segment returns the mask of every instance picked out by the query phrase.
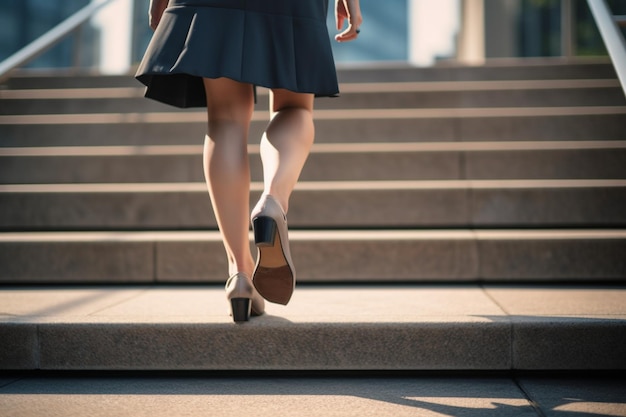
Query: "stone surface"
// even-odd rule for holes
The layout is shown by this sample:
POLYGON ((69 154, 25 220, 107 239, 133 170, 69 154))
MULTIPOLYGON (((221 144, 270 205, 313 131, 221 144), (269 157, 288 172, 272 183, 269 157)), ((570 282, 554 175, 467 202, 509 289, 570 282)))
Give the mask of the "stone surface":
MULTIPOLYGON (((235 325, 228 316, 223 289, 219 287, 198 288, 76 289, 14 288, 0 292, 0 298, 9 300, 1 329, 11 329, 15 322, 38 326, 38 366, 42 369, 144 369, 200 369, 281 370, 418 369, 509 369, 509 323, 480 317, 498 317, 501 311, 478 287, 465 287, 352 287, 331 289, 301 288, 288 308, 270 304, 267 314, 241 326, 235 325), (471 347, 482 345, 480 351, 471 347)), ((27 364, 15 363, 16 369, 33 369, 27 364)), ((4 368, 14 369, 9 362, 4 368)))
MULTIPOLYGON (((292 228, 356 228, 519 227, 576 227, 585 226, 618 227, 626 225, 626 180, 447 180, 443 181, 364 181, 300 182, 290 201, 289 221, 292 228)), ((202 183, 170 183, 166 184, 116 184, 0 185, 0 227, 6 230, 70 230, 74 229, 97 230, 124 229, 156 230, 217 228, 206 186, 202 183)), ((251 202, 256 201, 261 184, 254 182, 251 202)))
POLYGON ((342 286, 299 286, 289 306, 268 304, 266 314, 241 325, 234 324, 229 316, 223 286, 186 287, 122 287, 82 288, 10 287, 0 290, 0 304, 4 306, 0 319, 0 332, 10 343, 1 345, 0 356, 3 369, 94 370, 518 370, 607 370, 626 369, 626 342, 624 334, 626 290, 622 287, 571 287, 560 289, 543 286, 528 286, 514 297, 515 287, 467 285, 342 286), (550 307, 549 300, 561 300, 550 307), (608 302, 601 303, 611 291, 608 302), (538 300, 547 304, 541 309, 538 300))
POLYGON ((626 400, 624 394, 626 390, 626 382, 622 379, 605 379, 588 377, 579 379, 555 378, 521 378, 520 386, 542 411, 544 416, 549 417, 572 416, 606 416, 619 417, 626 416, 626 400))
POLYGON ((601 287, 592 288, 582 285, 562 285, 529 286, 525 285, 488 285, 484 287, 487 294, 508 314, 515 316, 542 316, 546 317, 561 316, 573 316, 584 317, 609 316, 614 315, 618 317, 626 316, 626 287, 606 285, 601 287))
MULTIPOLYGON (((0 186, 0 226, 8 230, 141 229, 153 230, 168 229, 194 229, 217 228, 206 186, 200 183, 182 183, 178 184, 144 184, 78 185, 0 186)), ((290 202, 290 224, 296 227, 311 227, 324 228, 351 227, 444 226, 468 224, 468 193, 463 182, 444 183, 416 182, 391 182, 364 183, 356 182, 301 183, 290 202)), ((261 184, 254 184, 253 202, 261 184)))
MULTIPOLYGON (((478 151, 465 153, 466 177, 472 179, 548 179, 561 179, 574 178, 583 179, 602 178, 611 179, 626 178, 626 148, 600 149, 574 149, 518 149, 510 152, 478 151)), ((576 141, 571 141, 572 146, 576 146, 576 141)))
POLYGON ((42 240, 14 242, 0 241, 0 282, 72 282, 76 283, 93 282, 151 282, 154 278, 153 245, 146 242, 129 242, 122 239, 118 241, 73 241, 50 241, 42 240))
MULTIPOLYGON (((280 415, 317 416, 418 416, 431 417, 452 415, 461 417, 494 416, 506 417, 537 416, 535 411, 524 394, 512 380, 505 378, 380 378, 365 376, 357 378, 327 377, 307 378, 272 376, 256 377, 167 377, 159 376, 98 378, 94 377, 28 377, 0 389, 0 416, 20 417, 44 414, 51 417, 71 415, 110 416, 200 416, 208 415, 220 417, 237 416, 244 414, 265 417, 280 415)), ((615 383, 613 389, 622 385, 615 383)))
POLYGON ((519 286, 486 286, 486 292, 509 316, 513 322, 514 358, 516 369, 624 369, 626 365, 626 307, 626 288, 622 286, 609 286, 590 288, 583 286, 562 285, 558 286, 525 287, 519 286))
POLYGON ((626 370, 626 316, 611 316, 586 317, 570 316, 565 317, 529 316, 513 316, 513 369, 531 370, 626 370))
POLYGON ((293 324, 260 318, 245 328, 231 324, 192 324, 183 319, 181 323, 161 324, 123 324, 109 323, 98 326, 81 324, 44 324, 40 325, 41 349, 41 368, 46 369, 110 369, 117 370, 148 369, 273 370, 336 370, 377 369, 397 370, 418 369, 506 369, 510 367, 508 352, 505 348, 510 331, 508 325, 473 320, 469 323, 457 320, 432 320, 428 323, 375 325, 367 324, 293 324), (488 345, 479 352, 469 350, 471 345, 488 345), (446 355, 438 354, 445 348, 446 355), (389 347, 394 346, 392 355, 389 347))
MULTIPOLYGON (((572 141, 546 142, 484 142, 348 144, 318 144, 314 146, 300 177, 300 181, 408 180, 497 179, 610 179, 626 178, 626 146, 624 141, 572 141)), ((8 184, 67 183, 139 183, 204 182, 201 145, 173 145, 169 146, 115 146, 93 147, 88 146, 28 148, 0 148, 0 183, 8 184)), ((257 146, 249 148, 252 180, 261 181, 262 174, 257 146)))
MULTIPOLYGON (((478 230, 474 231, 454 230, 297 230, 290 232, 291 251, 300 281, 342 283, 363 281, 372 282, 457 281, 532 281, 555 282, 597 279, 620 281, 626 276, 626 232, 619 230, 478 230)), ((15 283, 57 283, 202 282, 223 282, 227 269, 223 246, 218 231, 190 232, 0 233, 0 281, 15 283)))
MULTIPOLYGON (((38 333, 36 324, 30 323, 22 323, 17 320, 10 322, 6 322, 6 311, 0 312, 0 348, 0 369, 38 369, 40 356, 39 354, 38 333)), ((5 310, 4 305, 0 309, 5 310)))
MULTIPOLYGON (((596 107, 549 108, 525 110, 484 108, 465 111, 444 109, 385 109, 368 112, 361 110, 327 110, 325 114, 316 113, 316 143, 432 142, 501 140, 514 141, 596 140, 624 140, 622 126, 626 120, 626 111, 623 106, 596 107)), ((35 115, 24 119, 13 116, 0 116, 0 133, 3 139, 2 145, 7 146, 138 145, 199 144, 206 135, 205 112, 185 113, 186 118, 179 113, 134 115, 118 114, 89 115, 90 118, 79 124, 75 116, 55 116, 48 120, 35 115), (159 119, 172 119, 167 122, 159 119)), ((250 128, 250 138, 257 138, 251 143, 258 143, 267 124, 268 116, 263 112, 257 114, 250 128)))
POLYGON ((498 181, 486 182, 475 181, 472 190, 472 222, 476 227, 578 227, 582 224, 586 227, 618 227, 626 224, 626 182, 604 181, 537 181, 528 180, 517 182, 498 181))
POLYGON ((176 148, 172 147, 172 155, 145 155, 132 153, 135 147, 131 147, 127 155, 105 154, 115 150, 102 148, 100 156, 86 153, 74 155, 81 147, 77 146, 65 154, 37 155, 21 155, 3 154, 0 148, 0 181, 5 184, 87 183, 186 182, 203 180, 202 165, 202 153, 201 146, 197 147, 197 153, 184 155, 176 154, 176 148))
MULTIPOLYGON (((371 108, 388 108, 401 107, 422 108, 495 107, 568 106, 573 104, 589 106, 625 105, 624 95, 618 83, 611 80, 590 80, 586 83, 578 82, 512 81, 505 83, 497 81, 475 82, 405 83, 401 85, 391 83, 343 85, 340 99, 330 100, 317 100, 316 109, 371 108)), ((18 92, 0 94, 0 114, 51 114, 62 113, 67 114, 132 112, 166 112, 172 110, 164 104, 143 99, 143 88, 123 88, 114 90, 91 89, 91 96, 84 97, 90 90, 84 90, 79 94, 67 94, 67 90, 50 90, 45 94, 33 94, 32 90, 27 90, 25 95, 18 92)), ((268 103, 267 97, 261 97, 257 106, 266 110, 268 103)))
POLYGON ((479 249, 481 264, 479 275, 485 280, 495 279, 512 280, 544 280, 554 282, 572 280, 609 279, 622 280, 626 275, 626 241, 617 233, 598 231, 569 231, 545 230, 522 233, 477 231, 479 249))
MULTIPOLYGON (((0 90, 1 103, 9 103, 0 119, 3 154, 0 170, 38 173, 15 182, 40 182, 30 192, 6 185, 0 201, 0 217, 13 233, 0 233, 0 281, 31 283, 220 283, 210 288, 129 287, 105 288, 14 289, 1 296, 2 367, 27 369, 391 369, 625 369, 623 290, 612 288, 555 288, 355 286, 358 282, 389 283, 425 281, 484 282, 625 280, 626 270, 624 229, 624 183, 591 180, 624 178, 624 129, 626 109, 610 64, 508 60, 473 69, 444 64, 430 70, 401 67, 341 71, 343 98, 318 102, 316 113, 316 144, 290 208, 292 249, 300 283, 336 283, 332 290, 319 286, 300 289, 289 308, 268 307, 268 315, 237 327, 226 314, 222 286, 228 269, 202 180, 200 149, 206 129, 206 113, 198 109, 178 111, 141 99, 140 89, 131 77, 64 77, 50 80, 71 90, 33 90, 51 81, 35 77, 14 81, 30 91, 0 90), (55 156, 9 155, 29 146, 43 146, 55 156), (81 228, 123 230, 97 233, 62 232, 81 228), (44 184, 54 182, 109 182, 90 186, 44 184), (169 229, 163 233, 136 232, 141 229, 169 229), (46 179, 46 170, 56 170, 59 177, 46 179), (80 151, 91 155, 75 165, 80 151), (101 90, 81 90, 91 82, 101 90), (62 155, 58 145, 73 145, 62 155), (129 164, 136 176, 123 175, 129 164), (555 181, 561 178, 576 178, 579 182, 555 181), (126 188, 110 183, 116 177, 126 188), (52 233, 27 233, 44 228, 52 233), (373 184, 368 179, 390 180, 373 184)), ((252 176, 260 179, 257 143, 268 121, 267 91, 261 90, 251 129, 252 176)), ((253 201, 261 184, 253 183, 253 201)))

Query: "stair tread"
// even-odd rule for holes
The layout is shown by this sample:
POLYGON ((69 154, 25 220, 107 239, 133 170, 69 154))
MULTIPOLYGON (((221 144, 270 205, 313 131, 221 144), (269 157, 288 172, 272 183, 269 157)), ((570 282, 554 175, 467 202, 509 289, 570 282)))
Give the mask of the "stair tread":
MULTIPOLYGON (((419 229, 409 230, 377 229, 375 230, 290 230, 289 235, 290 241, 343 240, 360 240, 373 241, 396 240, 444 240, 448 239, 463 240, 543 240, 566 239, 570 240, 583 239, 626 239, 626 229, 474 229, 419 229)), ((100 231, 0 232, 0 243, 23 242, 149 242, 168 241, 191 242, 222 241, 218 231, 207 230, 197 231, 100 231)))
MULTIPOLYGON (((395 180, 363 181, 300 181, 296 187, 296 191, 316 191, 331 190, 335 191, 384 190, 425 190, 476 189, 531 189, 554 188, 562 189, 571 188, 618 187, 626 187, 626 179, 563 179, 473 180, 454 179, 452 180, 395 180)), ((201 192, 206 193, 206 184, 202 182, 175 182, 173 183, 134 183, 40 184, 0 184, 0 193, 128 193, 155 192, 201 192)), ((254 181, 251 185, 251 190, 257 191, 262 190, 262 184, 254 181)))
POLYGON ((141 286, 129 287, 3 287, 0 291, 1 306, 0 331, 8 342, 0 347, 0 367, 26 369, 36 366, 46 369, 235 369, 245 370, 342 369, 398 370, 403 369, 526 369, 535 367, 561 369, 626 369, 624 334, 618 331, 626 321, 626 286, 578 286, 445 285, 359 286, 299 286, 289 306, 267 305, 267 314, 237 326, 228 315, 223 286, 186 287, 141 286), (554 350, 565 350, 574 339, 577 349, 555 357, 554 350), (41 349, 24 353, 24 343, 34 343, 41 349), (239 356, 242 350, 254 349, 255 354, 239 356), (18 360, 11 366, 7 360, 18 360))
MULTIPOLYGON (((471 284, 417 285, 403 284, 398 285, 303 285, 298 287, 288 307, 267 302, 267 318, 262 320, 267 325, 286 325, 279 317, 293 324, 367 323, 377 324, 429 322, 462 322, 467 323, 493 321, 505 318, 516 321, 532 320, 559 321, 600 318, 626 320, 626 285, 539 285, 471 284)), ((222 285, 190 286, 74 286, 68 287, 0 286, 1 322, 19 321, 97 323, 231 323, 222 285)))

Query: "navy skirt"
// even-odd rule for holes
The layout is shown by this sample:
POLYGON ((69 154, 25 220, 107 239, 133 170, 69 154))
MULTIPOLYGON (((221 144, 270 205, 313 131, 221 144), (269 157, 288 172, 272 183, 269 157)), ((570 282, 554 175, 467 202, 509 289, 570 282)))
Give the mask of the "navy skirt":
POLYGON ((224 77, 258 86, 283 89, 320 96, 335 96, 339 93, 335 66, 326 21, 329 0, 171 0, 154 34, 136 74, 136 78, 147 87, 145 96, 181 108, 207 106, 202 78, 217 78, 224 77))

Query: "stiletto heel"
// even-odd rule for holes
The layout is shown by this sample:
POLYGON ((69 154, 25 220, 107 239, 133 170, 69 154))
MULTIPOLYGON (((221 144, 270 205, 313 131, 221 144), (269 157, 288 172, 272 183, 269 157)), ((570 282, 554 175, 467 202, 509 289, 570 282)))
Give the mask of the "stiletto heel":
POLYGON ((253 211, 251 217, 254 230, 255 244, 258 251, 256 264, 252 280, 255 287, 261 296, 271 302, 286 305, 289 301, 294 291, 296 279, 294 266, 291 259, 288 235, 287 221, 283 210, 279 203, 270 195, 264 195, 253 211))
POLYGON ((274 246, 275 239, 277 226, 275 221, 269 217, 256 217, 253 221, 254 237, 256 246, 274 246))
POLYGON ((234 322, 241 322, 248 321, 250 317, 252 304, 250 298, 234 298, 230 300, 231 302, 231 309, 232 315, 234 322))
POLYGON ((251 315, 256 316, 264 314, 265 302, 254 288, 250 280, 246 274, 242 273, 238 273, 231 276, 226 283, 226 296, 230 303, 231 316, 233 317, 234 322, 239 323, 248 321, 251 315))

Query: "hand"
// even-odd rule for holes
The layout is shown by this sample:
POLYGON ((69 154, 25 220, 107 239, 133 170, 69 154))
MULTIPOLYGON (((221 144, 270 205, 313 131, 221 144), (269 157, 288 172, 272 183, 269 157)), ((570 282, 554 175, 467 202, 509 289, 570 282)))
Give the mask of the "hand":
POLYGON ((339 42, 344 42, 353 40, 357 38, 359 29, 362 23, 362 18, 360 9, 359 0, 336 0, 335 15, 337 27, 337 30, 342 30, 346 18, 348 22, 348 27, 342 32, 335 36, 335 40, 339 42))
POLYGON ((169 0, 150 0, 149 17, 149 22, 150 26, 154 31, 157 27, 166 8, 167 8, 169 0))

